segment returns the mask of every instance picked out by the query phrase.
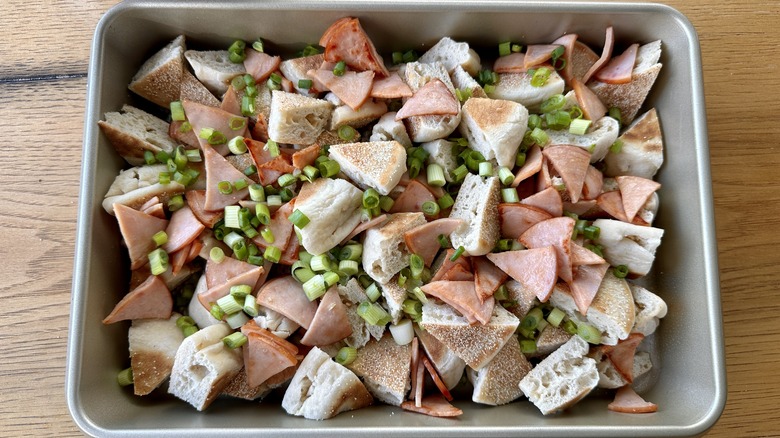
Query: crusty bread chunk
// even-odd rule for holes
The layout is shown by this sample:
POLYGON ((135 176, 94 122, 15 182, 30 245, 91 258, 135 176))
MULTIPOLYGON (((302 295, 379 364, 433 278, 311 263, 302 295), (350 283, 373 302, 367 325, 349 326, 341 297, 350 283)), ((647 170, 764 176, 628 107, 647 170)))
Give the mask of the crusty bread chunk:
POLYGON ((505 283, 507 289, 508 301, 513 304, 505 309, 509 311, 520 319, 524 318, 530 310, 538 304, 535 292, 531 289, 524 286, 516 280, 511 279, 505 283))
POLYGON ((360 220, 360 207, 362 203, 362 192, 346 180, 340 179, 320 178, 311 183, 304 184, 299 193, 294 207, 311 220, 304 228, 295 227, 301 237, 301 243, 308 252, 315 255, 325 253, 333 248, 357 226, 360 220))
POLYGON ((195 322, 199 328, 204 328, 213 325, 219 324, 221 321, 217 320, 203 304, 198 300, 198 295, 207 292, 208 288, 205 274, 202 274, 198 280, 195 290, 188 306, 188 314, 195 322))
POLYGON ((588 343, 578 336, 573 336, 569 341, 547 357, 529 372, 519 383, 519 387, 531 402, 535 404, 544 415, 555 413, 563 410, 571 406, 584 397, 598 385, 599 377, 595 360, 586 356, 589 350, 588 343))
POLYGON ((479 324, 471 325, 465 317, 459 314, 449 305, 435 303, 432 298, 423 307, 420 325, 434 337, 448 347, 466 363, 472 369, 478 370, 488 364, 510 338, 519 324, 519 319, 499 305, 495 306, 490 319, 486 325, 479 324))
POLYGON ((186 69, 183 75, 180 89, 179 100, 187 100, 197 102, 207 106, 220 107, 221 103, 198 79, 187 70, 186 69))
POLYGON ((655 252, 661 241, 665 230, 659 228, 636 225, 612 219, 598 219, 592 224, 600 228, 600 236, 595 242, 604 247, 603 251, 605 260, 613 266, 626 265, 630 273, 639 276, 646 275, 651 268, 655 258, 655 252))
POLYGON ((223 389, 222 394, 231 397, 240 398, 246 400, 256 400, 265 398, 272 391, 277 388, 282 387, 288 383, 294 375, 297 369, 297 365, 289 367, 273 376, 261 384, 255 387, 250 386, 247 381, 246 369, 242 368, 229 384, 223 389))
POLYGON ((531 80, 532 76, 526 73, 509 73, 499 74, 499 82, 495 85, 495 89, 489 94, 489 98, 509 100, 519 103, 526 107, 529 112, 539 114, 541 103, 555 94, 562 94, 565 87, 565 82, 557 72, 553 71, 543 86, 539 87, 535 87, 531 85, 531 80))
POLYGON ((323 100, 278 90, 274 90, 272 94, 270 112, 268 123, 268 132, 269 138, 280 143, 301 144, 310 144, 315 142, 320 134, 327 128, 330 121, 332 110, 332 104, 323 100))
POLYGON ((412 146, 411 140, 402 121, 396 121, 395 118, 396 112, 389 112, 380 117, 379 121, 373 126, 370 141, 374 142, 379 141, 389 141, 394 140, 401 144, 404 148, 408 148, 412 146))
POLYGON ((450 214, 450 218, 463 219, 468 227, 462 227, 452 233, 450 237, 454 249, 463 246, 468 254, 473 256, 486 254, 492 250, 499 238, 500 230, 497 210, 499 201, 499 192, 500 184, 497 177, 489 177, 485 179, 473 174, 468 174, 462 184, 450 214))
POLYGON ((144 63, 132 79, 127 88, 144 98, 160 106, 167 108, 171 102, 179 99, 181 84, 185 70, 184 65, 185 37, 180 35, 148 59, 144 63))
POLYGON ((146 395, 163 383, 170 375, 172 370, 176 353, 184 338, 181 329, 176 325, 176 321, 181 315, 174 312, 169 319, 138 319, 133 321, 128 333, 129 350, 133 375, 134 394, 139 395, 146 395))
POLYGON ((548 324, 540 333, 536 341, 537 349, 535 353, 528 356, 532 357, 541 357, 549 354, 556 350, 568 341, 573 336, 561 328, 548 324))
POLYGON ((245 74, 246 70, 243 63, 233 63, 229 58, 228 50, 208 51, 187 50, 184 54, 192 68, 195 75, 211 92, 218 96, 222 96, 227 91, 230 81, 236 76, 245 74))
POLYGON ((545 130, 549 139, 548 145, 570 145, 577 146, 587 151, 591 154, 590 162, 594 163, 602 159, 607 156, 611 146, 618 137, 619 131, 619 123, 611 117, 605 116, 596 121, 588 130, 585 134, 581 135, 571 133, 567 130, 545 130))
POLYGON ((440 139, 429 142, 425 142, 420 145, 429 155, 427 160, 429 164, 434 163, 440 165, 443 169, 445 180, 449 182, 453 181, 452 171, 456 169, 458 165, 457 160, 457 156, 454 152, 455 143, 444 139, 440 139))
POLYGON ((450 74, 458 67, 472 75, 476 75, 481 68, 481 62, 479 56, 474 50, 470 49, 469 44, 465 42, 457 42, 448 37, 444 37, 418 58, 419 62, 428 64, 438 62, 442 64, 450 74))
MULTIPOLYGON (((615 389, 629 384, 621 374, 617 370, 612 363, 600 349, 595 349, 589 355, 597 361, 597 367, 599 374, 599 379, 598 388, 615 389)), ((637 351, 634 356, 634 360, 632 370, 632 375, 634 380, 647 373, 651 370, 653 365, 651 359, 650 353, 646 351, 637 351)))
POLYGON ((632 283, 628 284, 634 299, 636 315, 633 327, 631 333, 640 333, 647 337, 654 333, 658 326, 661 318, 665 317, 667 313, 667 306, 664 300, 657 295, 642 287, 632 283))
POLYGON ((358 377, 350 370, 334 361, 318 347, 313 347, 300 364, 285 393, 282 402, 282 406, 288 414, 299 416, 309 419, 322 420, 330 418, 342 412, 358 409, 370 405, 373 401, 372 397, 358 377))
POLYGON ((653 108, 634 121, 619 138, 621 142, 620 151, 607 154, 604 161, 606 165, 604 172, 606 176, 631 175, 652 179, 664 161, 663 152, 664 148, 662 134, 656 110, 653 108))
POLYGON ((530 372, 533 367, 523 354, 516 335, 512 335, 495 357, 484 367, 479 370, 468 369, 467 374, 473 385, 472 401, 478 403, 496 406, 512 402, 522 395, 519 385, 520 381, 530 372))
POLYGON ((488 97, 481 85, 467 72, 460 66, 456 66, 454 70, 450 72, 451 79, 454 87, 459 90, 464 91, 471 97, 488 97))
POLYGON ((380 284, 388 283, 395 274, 408 265, 410 255, 405 245, 403 235, 407 231, 427 222, 422 212, 414 213, 395 213, 384 225, 367 230, 365 235, 362 262, 363 268, 369 276, 380 284))
POLYGON ((243 366, 243 362, 240 349, 232 349, 226 346, 221 340, 233 332, 227 324, 218 324, 204 328, 184 339, 176 354, 168 389, 169 393, 193 405, 197 410, 201 411, 208 407, 231 381, 243 366))
POLYGON ((167 184, 160 184, 158 180, 160 172, 167 171, 166 165, 159 164, 134 167, 121 171, 109 188, 102 203, 103 208, 110 214, 114 215, 114 204, 120 204, 137 209, 149 200, 155 197, 159 198, 161 202, 166 203, 173 196, 184 193, 184 186, 172 180, 167 184))
POLYGON ((336 130, 343 126, 350 126, 354 128, 360 128, 367 125, 373 121, 378 119, 387 113, 387 106, 385 102, 369 99, 357 110, 352 109, 347 105, 342 105, 338 106, 333 110, 330 127, 331 130, 336 130))
POLYGON ((385 403, 396 406, 400 406, 411 386, 410 382, 411 344, 403 345, 398 345, 390 333, 386 333, 380 340, 372 340, 357 351, 357 358, 346 367, 361 378, 368 391, 377 399, 385 403))
POLYGON ((314 96, 317 92, 326 90, 324 87, 320 88, 319 82, 315 81, 309 89, 298 87, 299 80, 308 80, 313 79, 307 75, 307 71, 320 69, 324 61, 324 54, 317 54, 309 56, 287 59, 283 61, 279 64, 279 69, 286 78, 291 81, 298 94, 309 96, 314 96))
POLYGON ((121 156, 131 165, 144 165, 144 152, 148 150, 154 153, 161 151, 172 152, 178 145, 168 134, 169 127, 168 123, 144 111, 129 105, 124 105, 119 112, 109 112, 105 114, 105 121, 97 122, 101 129, 117 152, 121 156))
MULTIPOLYGON (((415 142, 426 142, 446 137, 456 129, 461 119, 460 111, 457 115, 435 115, 413 116, 404 119, 410 139, 415 142)), ((405 65, 402 76, 409 87, 415 92, 433 79, 440 79, 455 96, 455 91, 446 68, 439 62, 426 63, 412 62, 405 65)))
POLYGON ((506 100, 482 98, 469 98, 462 107, 462 116, 459 130, 468 141, 471 148, 481 153, 488 160, 495 159, 499 166, 514 167, 517 151, 527 129, 528 117, 528 111, 524 106, 518 103, 506 100))
POLYGON ((388 195, 393 188, 397 185, 406 169, 406 150, 401 144, 395 141, 384 141, 382 142, 366 142, 332 145, 329 150, 329 157, 339 163, 342 172, 363 189, 373 188, 383 195, 388 195))
POLYGON ((357 309, 360 303, 369 300, 369 299, 361 285, 355 278, 351 278, 345 286, 338 285, 339 294, 347 309, 347 316, 352 328, 352 334, 343 341, 348 345, 355 348, 359 348, 365 345, 372 337, 377 340, 382 338, 386 328, 384 325, 374 325, 370 324, 357 313, 357 309))

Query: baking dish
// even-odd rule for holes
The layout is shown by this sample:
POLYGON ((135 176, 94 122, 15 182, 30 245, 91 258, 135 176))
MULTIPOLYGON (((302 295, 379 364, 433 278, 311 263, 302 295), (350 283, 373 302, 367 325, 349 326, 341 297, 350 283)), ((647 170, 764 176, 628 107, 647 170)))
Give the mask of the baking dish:
POLYGON ((725 404, 726 388, 718 273, 699 46, 695 30, 682 14, 664 5, 632 3, 547 3, 512 1, 381 1, 338 1, 156 2, 124 1, 106 13, 96 28, 90 63, 67 366, 67 402, 77 426, 94 436, 211 436, 221 434, 261 436, 365 436, 369 434, 421 436, 659 436, 688 436, 703 432, 717 420, 725 404), (666 230, 653 270, 643 283, 666 300, 670 309, 655 339, 658 350, 654 383, 643 395, 660 406, 658 413, 646 415, 618 414, 607 410, 608 396, 592 396, 561 415, 545 417, 524 400, 497 408, 458 401, 465 414, 456 420, 432 418, 381 405, 340 415, 322 423, 286 415, 278 403, 250 403, 223 399, 202 413, 160 391, 143 399, 116 385, 116 372, 127 365, 127 325, 104 326, 100 321, 126 291, 127 277, 116 220, 105 213, 100 204, 109 185, 124 163, 96 127, 103 114, 129 103, 143 107, 144 103, 126 89, 128 82, 144 60, 177 35, 186 33, 190 47, 225 48, 236 37, 251 41, 260 35, 281 53, 292 53, 318 38, 331 22, 344 16, 357 16, 381 53, 416 48, 420 53, 444 35, 470 43, 478 49, 493 48, 499 41, 548 42, 565 33, 577 33, 584 42, 600 47, 605 26, 614 25, 618 42, 663 40, 663 69, 644 108, 657 107, 664 135, 666 162, 659 173, 661 206, 656 225, 666 230))

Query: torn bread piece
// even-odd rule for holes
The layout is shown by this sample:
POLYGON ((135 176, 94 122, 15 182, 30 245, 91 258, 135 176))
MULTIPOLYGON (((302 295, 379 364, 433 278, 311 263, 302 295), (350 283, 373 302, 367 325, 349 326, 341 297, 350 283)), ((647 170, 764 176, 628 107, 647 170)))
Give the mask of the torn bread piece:
POLYGON ((500 183, 497 177, 489 177, 485 179, 473 174, 468 174, 463 182, 450 214, 450 218, 462 219, 466 222, 467 227, 456 230, 450 236, 453 247, 457 248, 462 246, 468 255, 483 255, 489 253, 494 247, 499 238, 500 230, 497 209, 499 201, 499 193, 500 183))
POLYGON ((196 77, 212 92, 217 96, 221 96, 227 91, 230 81, 236 76, 245 74, 246 70, 243 63, 233 63, 229 58, 228 50, 207 51, 187 50, 184 55, 191 66, 196 77))
POLYGON ((312 221, 303 228, 294 227, 301 236, 301 243, 308 252, 314 255, 325 253, 333 248, 357 226, 360 220, 360 208, 362 201, 362 192, 346 180, 340 179, 320 178, 311 183, 304 184, 296 199, 295 208, 312 221))
POLYGON ((636 314, 633 328, 631 330, 632 333, 640 333, 647 337, 654 333, 658 326, 661 318, 665 317, 668 309, 664 300, 657 295, 638 285, 628 282, 634 301, 636 314))
MULTIPOLYGON (((457 115, 436 115, 414 116, 404 119, 407 131, 412 141, 417 142, 426 142, 446 137, 456 129, 461 119, 460 111, 457 115)), ((408 86, 415 92, 434 79, 441 80, 451 93, 455 97, 455 89, 443 64, 436 62, 426 64, 419 62, 412 62, 405 65, 403 77, 408 86)))
POLYGON ((440 139, 429 142, 422 143, 420 146, 429 154, 427 160, 428 164, 437 164, 442 167, 445 179, 448 182, 455 181, 451 173, 458 167, 457 156, 454 152, 454 148, 457 143, 444 139, 440 139))
POLYGON ((393 140, 401 144, 405 149, 412 147, 412 142, 407 133, 405 125, 402 121, 396 121, 395 118, 396 112, 388 112, 380 117, 377 123, 373 126, 371 135, 369 140, 372 142, 385 141, 389 141, 393 140))
POLYGON ((393 188, 397 185, 406 169, 406 150, 401 144, 395 141, 386 141, 384 142, 366 142, 332 145, 329 149, 329 157, 339 163, 342 172, 363 189, 374 188, 382 195, 388 195, 393 188))
POLYGON ((481 63, 479 55, 465 42, 457 42, 448 37, 444 37, 419 57, 418 62, 428 64, 437 62, 442 64, 450 74, 459 67, 465 71, 470 75, 477 75, 481 67, 481 63))
POLYGON ((654 107, 634 121, 619 138, 621 147, 616 151, 611 151, 605 157, 604 161, 606 165, 604 172, 605 176, 631 175, 651 179, 662 165, 664 160, 663 152, 664 150, 662 133, 656 111, 654 107))
POLYGON ((176 353, 184 338, 182 331, 175 323, 181 315, 174 312, 169 319, 139 319, 133 321, 128 333, 128 340, 133 378, 134 394, 139 395, 147 395, 160 385, 170 376, 173 366, 176 353))
POLYGON ((499 166, 513 167, 520 144, 527 129, 528 115, 527 109, 521 104, 506 100, 471 97, 465 102, 462 108, 461 122, 458 129, 468 141, 470 147, 481 153, 486 160, 495 159, 499 166))
POLYGON ((590 162, 594 163, 605 158, 608 154, 610 150, 610 146, 615 143, 618 137, 620 126, 616 119, 606 116, 601 118, 591 125, 588 130, 584 135, 580 135, 571 133, 567 130, 545 130, 549 139, 548 145, 570 145, 582 148, 590 153, 590 162))
POLYGON ((630 273, 639 276, 646 275, 650 270, 655 258, 655 252, 660 244, 664 233, 663 229, 652 227, 636 225, 612 219, 597 219, 592 225, 600 228, 600 235, 596 243, 603 246, 604 259, 613 266, 626 265, 630 273))
POLYGON ((297 144, 312 144, 329 125, 332 111, 332 104, 324 100, 278 90, 273 90, 272 94, 268 127, 269 138, 280 143, 297 144))
POLYGON ((347 316, 352 328, 352 334, 343 341, 348 345, 355 348, 359 348, 365 345, 372 337, 376 340, 381 339, 386 329, 386 326, 369 324, 365 319, 358 315, 357 308, 361 302, 370 301, 361 285, 355 278, 351 278, 345 286, 339 285, 338 290, 340 296, 347 309, 347 316))
POLYGON ((489 94, 489 98, 509 100, 522 104, 530 113, 539 113, 541 104, 543 102, 554 95, 563 93, 565 85, 564 79, 553 70, 547 81, 540 87, 535 87, 531 85, 532 76, 527 73, 511 73, 499 74, 499 81, 495 86, 494 90, 489 94))
POLYGON ((410 381, 411 345, 398 345, 388 332, 379 340, 371 340, 364 346, 357 350, 357 358, 346 367, 360 377, 368 390, 377 399, 392 406, 400 406, 411 386, 410 381))
POLYGON ((479 370, 468 369, 467 374, 473 385, 472 402, 496 406, 510 403, 523 395, 519 387, 520 381, 530 372, 533 367, 522 352, 516 335, 512 335, 500 351, 486 366, 479 370))
POLYGON ((147 150, 155 154, 161 151, 171 153, 178 145, 168 134, 169 127, 168 123, 144 111, 129 105, 124 105, 119 112, 107 112, 104 116, 106 121, 98 121, 98 126, 115 149, 129 164, 137 166, 145 164, 144 154, 147 150))
POLYGON ((447 388, 452 389, 459 383, 466 367, 465 361, 459 357, 448 347, 437 339, 427 331, 415 325, 414 330, 425 352, 432 362, 436 370, 447 388))
POLYGON ((134 167, 121 171, 109 188, 102 203, 104 210, 110 214, 115 216, 114 204, 123 205, 135 209, 139 208, 146 202, 155 197, 159 198, 160 202, 167 203, 173 196, 184 193, 186 187, 172 180, 167 184, 159 184, 159 173, 167 170, 166 165, 161 164, 134 167))
POLYGON ((184 35, 179 35, 154 55, 145 61, 133 77, 128 87, 132 91, 142 97, 158 105, 167 109, 170 103, 179 99, 184 71, 184 53, 186 48, 184 35))
POLYGON ((390 220, 380 227, 367 230, 363 244, 362 265, 368 275, 380 284, 388 283, 394 275, 409 264, 409 254, 403 239, 404 232, 426 223, 424 213, 398 213, 391 216, 390 220))

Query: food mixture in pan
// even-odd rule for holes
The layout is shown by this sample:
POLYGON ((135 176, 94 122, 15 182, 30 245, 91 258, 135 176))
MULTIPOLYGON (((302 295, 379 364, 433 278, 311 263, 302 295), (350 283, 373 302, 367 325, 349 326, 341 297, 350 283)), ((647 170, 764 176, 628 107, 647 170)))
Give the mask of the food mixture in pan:
POLYGON ((613 28, 606 29, 602 50, 594 51, 571 33, 543 44, 505 41, 479 56, 466 42, 444 37, 420 55, 411 50, 381 56, 357 18, 345 17, 332 24, 317 43, 286 59, 274 54, 274 41, 236 41, 223 51, 190 50, 180 35, 144 63, 129 85, 145 110, 128 105, 106 114, 100 130, 129 165, 116 178, 102 203, 107 213, 116 217, 132 270, 129 291, 103 321, 106 325, 129 320, 129 368, 118 373, 118 381, 142 397, 159 387, 202 411, 222 396, 258 401, 276 392, 286 413, 319 420, 381 402, 431 416, 452 417, 462 414, 450 391, 470 393, 472 402, 496 406, 527 398, 546 416, 567 409, 598 387, 616 390, 610 411, 638 413, 657 411, 632 389, 632 384, 654 366, 645 341, 668 311, 662 298, 634 282, 649 273, 664 230, 654 227, 660 184, 652 180, 663 162, 663 142, 657 113, 642 106, 660 70, 661 42, 637 42, 617 50, 613 28))

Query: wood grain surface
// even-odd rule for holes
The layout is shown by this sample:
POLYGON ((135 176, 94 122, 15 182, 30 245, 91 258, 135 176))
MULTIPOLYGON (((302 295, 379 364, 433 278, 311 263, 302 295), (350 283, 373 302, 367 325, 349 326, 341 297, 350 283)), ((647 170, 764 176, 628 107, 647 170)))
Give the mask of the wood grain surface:
MULTIPOLYGON (((116 0, 71 0, 5 0, 0 3, 0 26, 5 36, 0 41, 0 132, 4 133, 0 153, 0 296, 4 302, 0 314, 0 436, 82 436, 67 411, 64 385, 67 336, 82 139, 87 67, 91 38, 98 19, 116 0)), ((774 106, 780 93, 780 25, 780 2, 741 0, 673 0, 665 2, 687 15, 699 33, 702 50, 719 255, 728 379, 728 401, 723 415, 707 437, 780 436, 780 373, 777 369, 780 358, 780 228, 780 183, 777 176, 780 163, 780 124, 774 106)))

